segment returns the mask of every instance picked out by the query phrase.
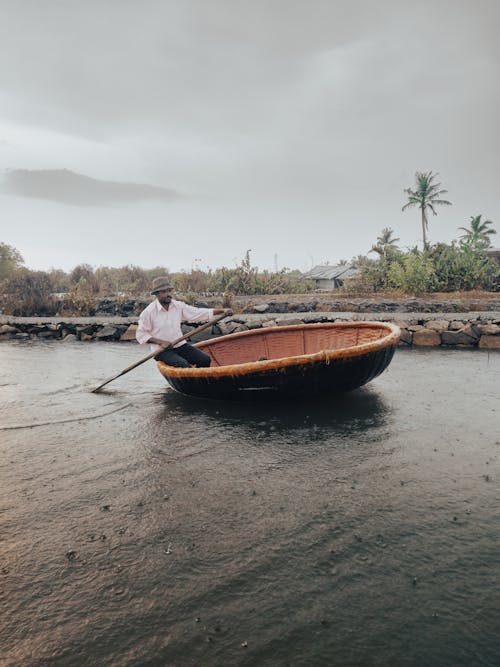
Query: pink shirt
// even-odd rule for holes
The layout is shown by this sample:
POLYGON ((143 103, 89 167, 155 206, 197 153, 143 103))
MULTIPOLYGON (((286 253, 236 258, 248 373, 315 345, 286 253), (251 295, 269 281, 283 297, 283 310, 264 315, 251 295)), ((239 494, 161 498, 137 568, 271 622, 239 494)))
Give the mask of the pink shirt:
MULTIPOLYGON (((182 336, 181 322, 185 321, 194 322, 202 322, 207 321, 213 317, 213 309, 209 308, 199 308, 186 304, 183 301, 172 300, 167 311, 156 298, 152 303, 147 306, 141 314, 139 318, 138 328, 136 334, 136 338, 139 343, 144 344, 152 337, 172 342, 182 336)), ((150 344, 152 352, 161 346, 150 344)), ((183 341, 173 347, 178 347, 186 343, 183 341)))

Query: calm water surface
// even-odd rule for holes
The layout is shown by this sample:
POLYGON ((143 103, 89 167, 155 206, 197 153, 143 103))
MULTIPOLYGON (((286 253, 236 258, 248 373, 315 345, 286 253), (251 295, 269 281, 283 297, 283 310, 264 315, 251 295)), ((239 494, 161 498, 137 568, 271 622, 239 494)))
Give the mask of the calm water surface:
POLYGON ((343 396, 299 403, 231 404, 188 399, 169 390, 151 362, 109 385, 100 395, 87 391, 143 355, 134 344, 37 342, 4 342, 0 344, 0 660, 1 666, 106 665, 190 665, 495 666, 500 664, 499 528, 500 522, 500 353, 476 351, 398 351, 389 369, 367 387, 343 396))

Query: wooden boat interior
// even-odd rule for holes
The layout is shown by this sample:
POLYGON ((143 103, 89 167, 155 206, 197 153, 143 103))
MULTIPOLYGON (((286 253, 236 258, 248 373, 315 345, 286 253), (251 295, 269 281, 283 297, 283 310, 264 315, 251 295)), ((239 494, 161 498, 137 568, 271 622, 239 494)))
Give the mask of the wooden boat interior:
POLYGON ((390 331, 382 325, 372 325, 358 322, 354 323, 331 325, 288 326, 279 328, 252 330, 202 343, 198 346, 212 358, 211 366, 216 367, 270 360, 314 354, 323 350, 337 350, 372 343, 387 336, 390 331))

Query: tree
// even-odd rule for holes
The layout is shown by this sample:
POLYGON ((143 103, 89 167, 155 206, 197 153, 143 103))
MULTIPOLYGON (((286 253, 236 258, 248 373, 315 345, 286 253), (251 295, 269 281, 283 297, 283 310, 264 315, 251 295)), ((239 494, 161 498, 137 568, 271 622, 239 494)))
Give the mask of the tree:
POLYGON ((407 188, 403 191, 408 195, 408 202, 402 207, 402 211, 410 207, 417 206, 421 209, 421 216, 423 240, 423 248, 427 250, 427 238, 426 233, 428 230, 428 219, 427 214, 429 209, 436 216, 435 206, 440 205, 451 205, 451 202, 440 198, 448 191, 441 188, 441 183, 433 182, 437 175, 430 171, 428 172, 416 172, 415 177, 416 185, 416 189, 407 188))
POLYGON ((496 234, 496 230, 492 229, 493 222, 489 220, 481 221, 482 215, 478 215, 476 216, 471 216, 470 228, 461 227, 458 229, 466 232, 460 238, 463 245, 471 246, 483 250, 491 246, 491 236, 496 234))
POLYGON ((390 228, 384 228, 378 238, 377 236, 377 243, 371 247, 370 252, 375 252, 382 258, 386 259, 390 256, 395 254, 399 249, 396 243, 401 239, 393 237, 394 231, 390 228))
POLYGON ((81 292, 85 292, 89 294, 94 294, 98 293, 99 289, 95 276, 93 268, 88 264, 80 264, 74 267, 70 274, 70 279, 72 287, 81 292))
POLYGON ((0 280, 7 278, 19 268, 24 262, 24 261, 19 251, 14 247, 4 243, 0 242, 0 280))

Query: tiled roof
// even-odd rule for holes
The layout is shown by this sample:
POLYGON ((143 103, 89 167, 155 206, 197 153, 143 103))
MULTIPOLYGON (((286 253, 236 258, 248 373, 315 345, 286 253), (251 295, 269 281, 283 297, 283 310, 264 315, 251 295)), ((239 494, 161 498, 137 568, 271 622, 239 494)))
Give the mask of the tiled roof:
POLYGON ((343 280, 354 277, 359 272, 352 264, 344 264, 335 266, 329 265, 320 265, 316 266, 306 273, 302 275, 303 278, 317 280, 332 280, 340 278, 343 280))

